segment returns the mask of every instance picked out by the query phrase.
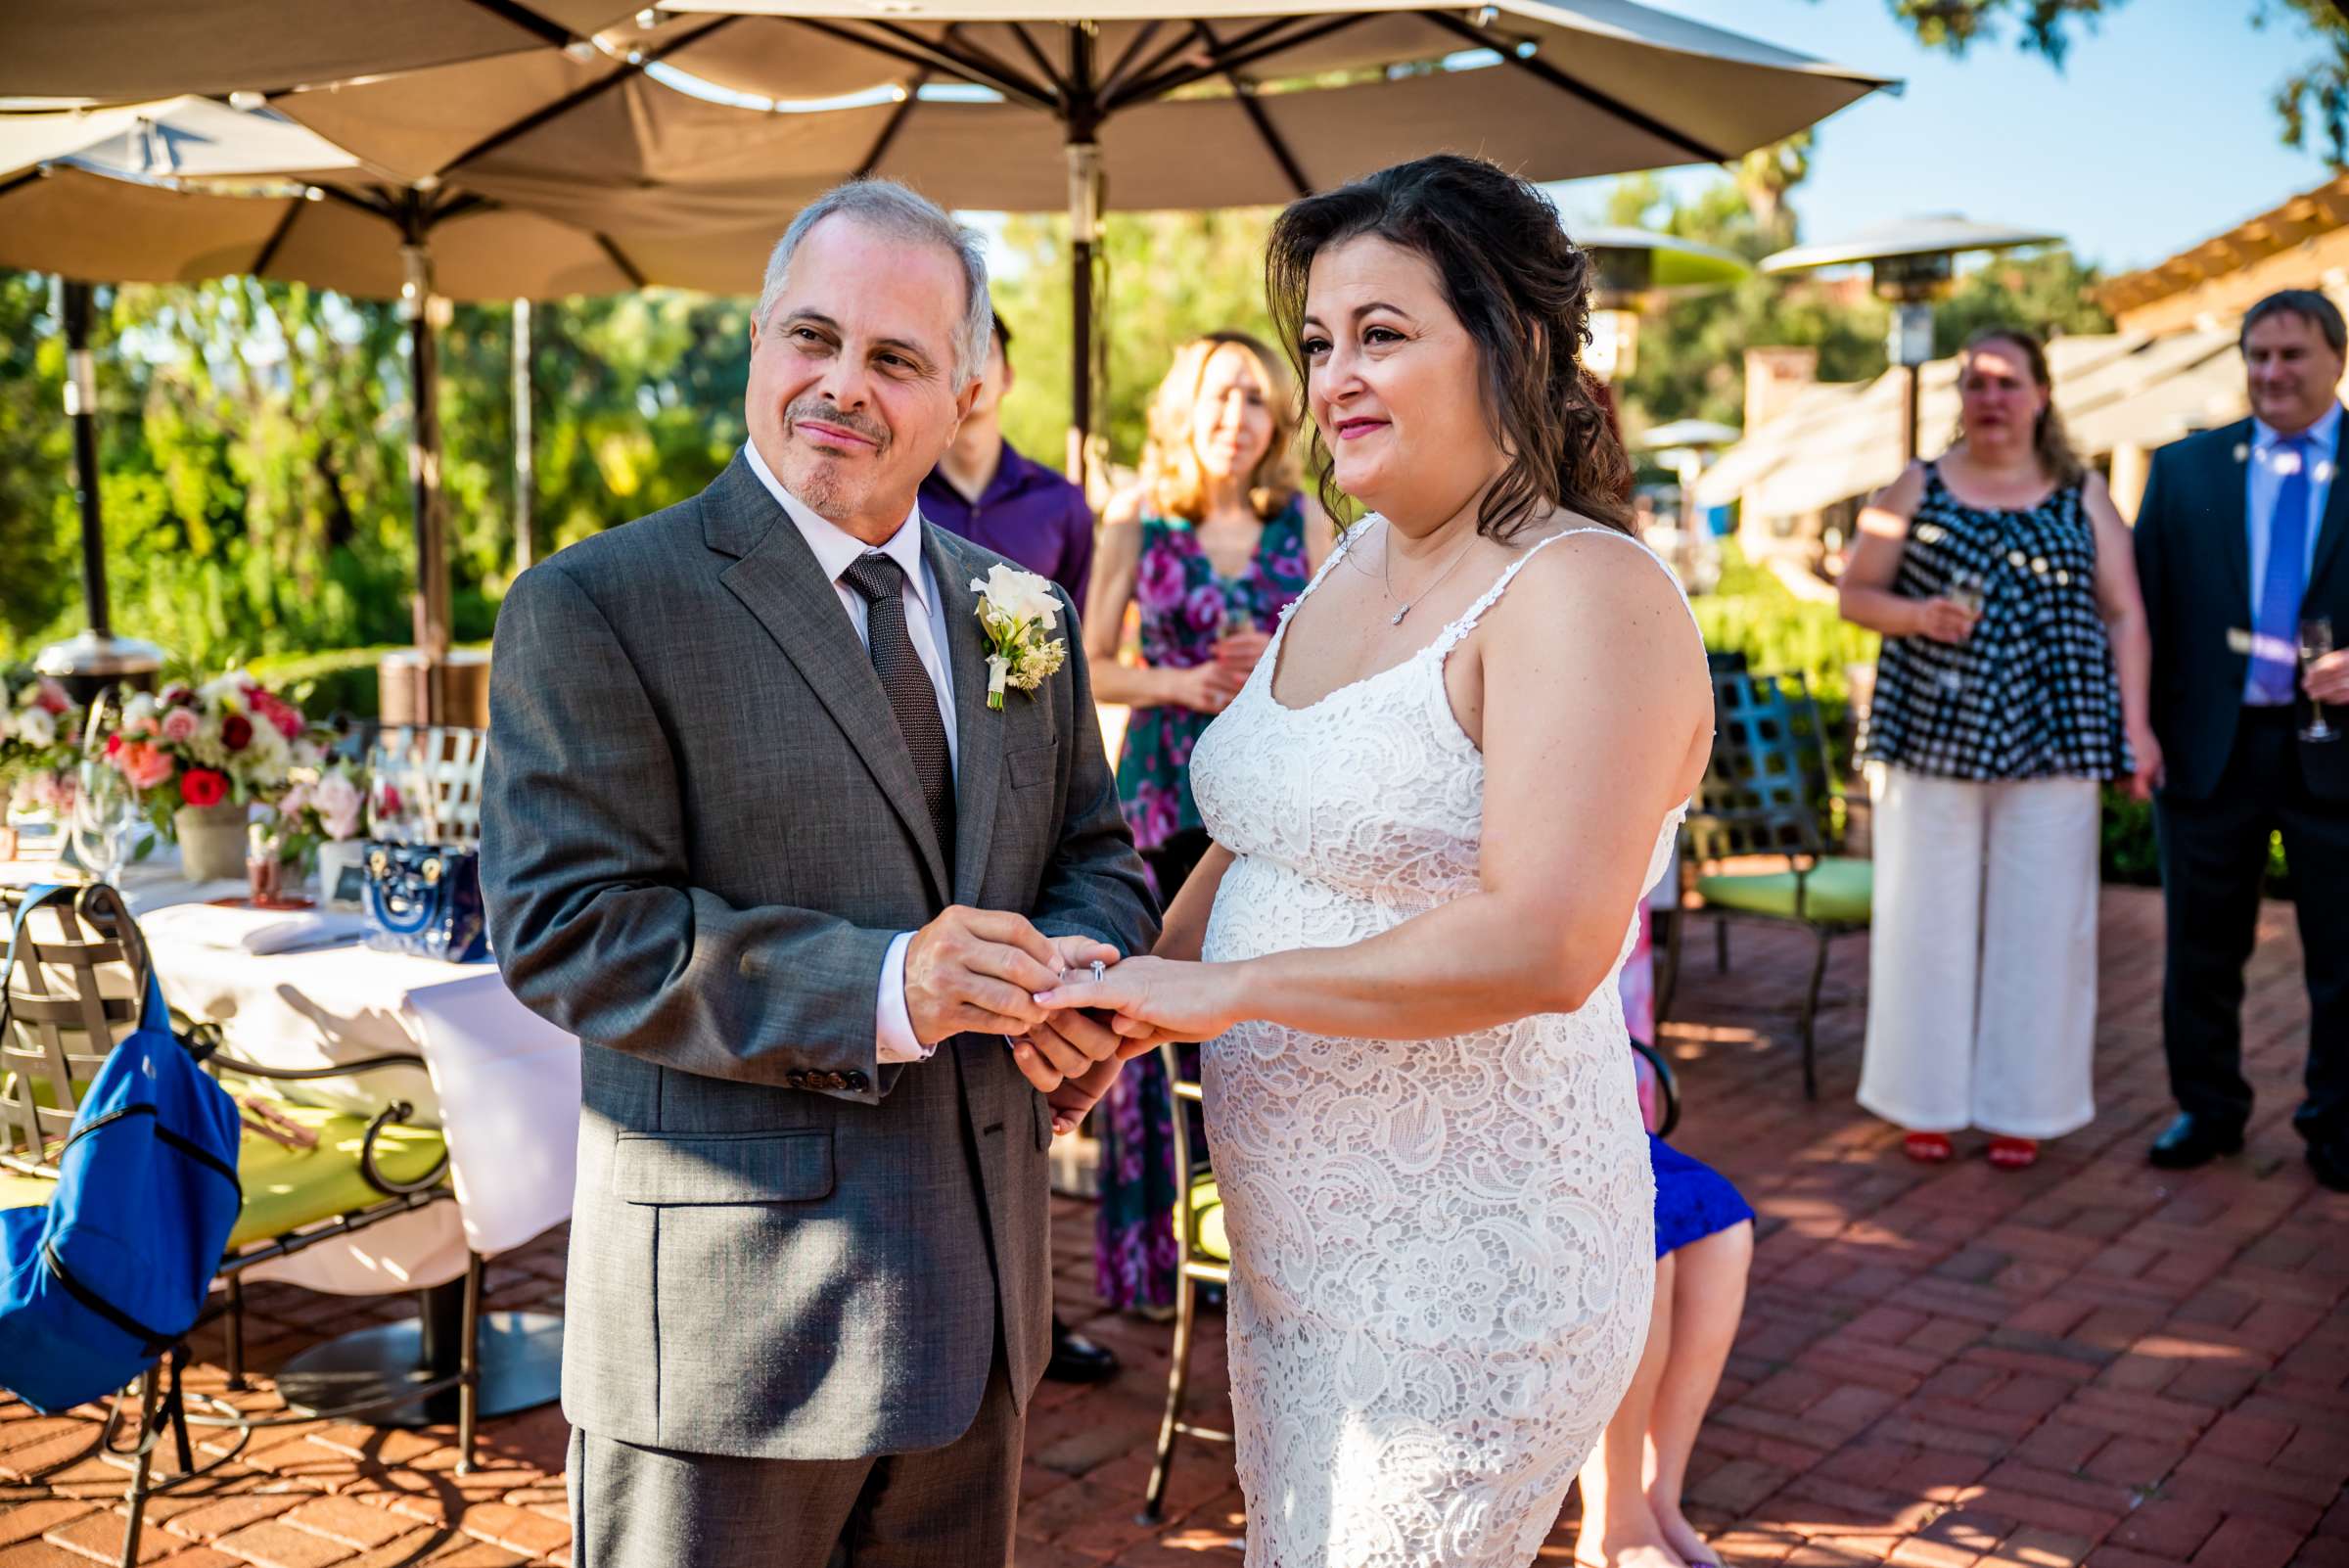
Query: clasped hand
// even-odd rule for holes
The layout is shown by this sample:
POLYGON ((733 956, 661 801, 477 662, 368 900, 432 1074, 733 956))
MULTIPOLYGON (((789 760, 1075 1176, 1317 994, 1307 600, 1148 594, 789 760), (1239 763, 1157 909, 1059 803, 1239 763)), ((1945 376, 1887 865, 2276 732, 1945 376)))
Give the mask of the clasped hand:
POLYGON ((1171 1040, 1203 1039, 1221 1034, 1239 1018, 1228 966, 1175 962, 1147 956, 1123 960, 1114 946, 1080 936, 1047 937, 1017 913, 954 906, 915 934, 905 956, 904 993, 915 1038, 927 1046, 962 1032, 999 1034, 1009 1042, 1015 1064, 1052 1108, 1055 1133, 1069 1132, 1108 1089, 1124 1062, 1171 1040))

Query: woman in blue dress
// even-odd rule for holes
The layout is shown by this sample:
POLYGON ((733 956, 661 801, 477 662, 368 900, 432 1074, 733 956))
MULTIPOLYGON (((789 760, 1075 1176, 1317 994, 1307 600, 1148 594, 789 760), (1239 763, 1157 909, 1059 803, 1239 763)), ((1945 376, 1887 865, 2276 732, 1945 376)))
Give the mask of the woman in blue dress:
POLYGON ((1655 1223, 1657 1273, 1649 1338, 1631 1388, 1580 1476, 1583 1508, 1575 1560, 1589 1568, 1717 1568, 1721 1561, 1681 1514, 1681 1496, 1696 1435, 1715 1393, 1741 1316, 1753 1246, 1753 1211, 1725 1177, 1650 1133, 1650 1152, 1657 1192, 1655 1223))

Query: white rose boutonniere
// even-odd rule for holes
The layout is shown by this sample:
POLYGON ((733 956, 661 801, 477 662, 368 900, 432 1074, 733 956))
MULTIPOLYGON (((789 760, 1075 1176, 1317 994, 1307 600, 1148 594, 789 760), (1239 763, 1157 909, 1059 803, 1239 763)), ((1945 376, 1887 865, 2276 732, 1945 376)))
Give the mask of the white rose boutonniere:
POLYGON ((1047 637, 1058 625, 1060 603, 1044 577, 1000 564, 991 568, 987 578, 972 578, 970 586, 979 596, 977 614, 990 649, 988 708, 1000 712, 1006 685, 1031 693, 1066 664, 1066 640, 1047 637))

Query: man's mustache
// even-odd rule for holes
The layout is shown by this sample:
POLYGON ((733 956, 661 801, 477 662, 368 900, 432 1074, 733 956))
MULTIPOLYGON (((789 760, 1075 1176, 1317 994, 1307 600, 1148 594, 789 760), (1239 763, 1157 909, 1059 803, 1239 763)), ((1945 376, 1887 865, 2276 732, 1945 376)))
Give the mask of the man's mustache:
POLYGON ((867 417, 842 410, 824 398, 803 398, 787 406, 785 418, 788 425, 796 425, 805 419, 830 425, 864 438, 879 447, 887 444, 890 436, 885 428, 867 417))

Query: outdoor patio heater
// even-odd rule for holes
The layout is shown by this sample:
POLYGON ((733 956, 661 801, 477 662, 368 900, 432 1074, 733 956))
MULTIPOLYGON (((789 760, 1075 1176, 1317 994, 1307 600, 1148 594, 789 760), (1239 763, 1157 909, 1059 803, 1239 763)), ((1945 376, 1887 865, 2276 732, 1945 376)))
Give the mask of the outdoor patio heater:
POLYGON ((1974 222, 1957 214, 1937 214, 1875 226, 1835 242, 1794 247, 1764 258, 1761 270, 1774 274, 1857 264, 1868 265, 1875 293, 1893 304, 1893 320, 1887 343, 1888 361, 1905 371, 1905 397, 1902 427, 1904 465, 1917 456, 1921 367, 1933 358, 1933 301, 1947 294, 1954 280, 1957 254, 2059 243, 2060 236, 2004 225, 1974 222))

